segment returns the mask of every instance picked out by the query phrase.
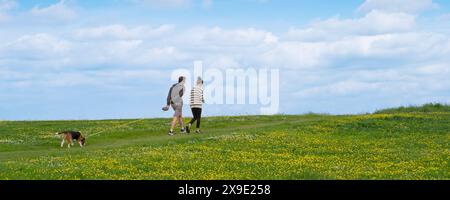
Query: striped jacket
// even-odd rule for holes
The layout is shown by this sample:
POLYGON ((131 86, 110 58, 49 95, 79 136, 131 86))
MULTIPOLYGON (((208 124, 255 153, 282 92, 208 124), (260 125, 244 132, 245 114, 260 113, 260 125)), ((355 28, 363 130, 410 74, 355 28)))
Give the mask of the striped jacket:
POLYGON ((204 103, 203 92, 203 88, 199 86, 196 86, 191 90, 190 103, 191 108, 202 108, 202 104, 204 103))

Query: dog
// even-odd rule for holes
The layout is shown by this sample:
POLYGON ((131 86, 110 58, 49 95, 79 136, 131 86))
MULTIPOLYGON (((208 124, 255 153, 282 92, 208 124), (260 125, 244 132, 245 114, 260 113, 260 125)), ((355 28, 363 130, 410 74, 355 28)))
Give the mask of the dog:
POLYGON ((61 144, 61 149, 64 145, 64 142, 66 142, 68 143, 67 147, 69 148, 74 145, 73 142, 75 140, 79 143, 80 147, 84 147, 86 142, 86 138, 79 132, 75 131, 65 131, 63 132, 58 132, 54 135, 63 135, 63 138, 61 144))

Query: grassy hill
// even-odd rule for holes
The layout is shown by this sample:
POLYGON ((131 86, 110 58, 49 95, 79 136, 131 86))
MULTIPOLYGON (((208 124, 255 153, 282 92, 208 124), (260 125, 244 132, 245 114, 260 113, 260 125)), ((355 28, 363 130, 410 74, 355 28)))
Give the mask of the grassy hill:
POLYGON ((312 114, 295 116, 265 116, 213 117, 203 119, 204 134, 177 135, 172 138, 166 134, 170 119, 79 121, 0 121, 0 179, 450 179, 449 169, 450 129, 450 110, 445 106, 441 109, 424 112, 399 112, 405 109, 379 111, 378 114, 342 116, 316 115, 312 114), (54 136, 54 132, 63 130, 79 130, 88 135, 99 133, 87 139, 87 146, 82 149, 77 146, 68 149, 59 147, 60 139, 54 136))
POLYGON ((440 112, 450 112, 450 105, 443 104, 437 103, 430 103, 425 105, 417 106, 406 106, 408 107, 402 106, 403 107, 385 109, 375 112, 375 114, 384 114, 403 113, 421 113, 440 112))

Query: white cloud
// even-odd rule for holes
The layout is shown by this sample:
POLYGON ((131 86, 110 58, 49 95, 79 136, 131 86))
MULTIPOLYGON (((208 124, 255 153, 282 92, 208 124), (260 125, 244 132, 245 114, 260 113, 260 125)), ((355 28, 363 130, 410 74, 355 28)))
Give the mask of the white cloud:
MULTIPOLYGON (((359 30, 354 30, 333 40, 325 40, 311 41, 300 38, 294 39, 281 37, 267 31, 250 28, 246 29, 225 29, 217 27, 207 28, 195 28, 183 30, 177 30, 173 27, 164 25, 156 28, 152 28, 145 26, 129 27, 122 25, 111 25, 97 27, 83 28, 73 31, 73 36, 57 36, 46 34, 36 34, 22 36, 0 49, 3 55, 11 57, 19 55, 34 58, 44 58, 57 63, 49 66, 62 65, 79 68, 98 66, 138 68, 152 67, 157 68, 187 66, 195 59, 203 59, 208 66, 221 68, 250 66, 279 67, 286 69, 300 70, 307 69, 325 69, 338 66, 342 68, 354 67, 362 64, 364 68, 391 67, 380 65, 373 65, 373 63, 396 62, 402 67, 402 63, 415 62, 421 63, 431 60, 443 60, 450 51, 450 39, 444 34, 425 32, 406 32, 365 35, 358 35, 359 30)), ((348 23, 338 23, 332 28, 338 30, 339 26, 348 27, 348 23)), ((29 64, 24 61, 21 65, 29 64)), ((46 63, 37 63, 41 66, 46 63)))
MULTIPOLYGON (((450 39, 448 33, 422 26, 418 8, 393 10, 382 8, 368 9, 363 16, 352 18, 335 17, 314 22, 304 27, 294 28, 276 33, 269 30, 252 28, 194 27, 181 28, 170 25, 150 26, 146 24, 139 25, 119 24, 108 24, 97 26, 76 25, 58 30, 51 30, 47 33, 35 33, 21 34, 11 41, 0 38, 0 84, 6 82, 14 82, 21 87, 35 87, 35 83, 45 87, 86 86, 113 87, 127 87, 139 81, 148 81, 156 78, 163 79, 167 74, 160 71, 181 67, 192 67, 192 60, 203 60, 205 68, 212 67, 224 68, 235 67, 258 67, 281 68, 283 84, 281 98, 295 102, 299 100, 310 100, 311 105, 321 101, 336 101, 338 105, 349 98, 356 101, 367 102, 373 99, 388 104, 394 102, 411 99, 423 101, 448 97, 450 89, 449 71, 450 39), (65 79, 77 79, 70 83, 64 82, 65 79), (51 80, 55 73, 60 74, 58 78, 51 80)), ((186 4, 174 0, 173 6, 186 4)), ((433 21, 437 27, 443 21, 433 21)))
POLYGON ((336 17, 325 20, 316 21, 304 28, 291 28, 273 48, 262 54, 260 59, 273 65, 295 69, 308 69, 341 65, 350 65, 346 61, 354 64, 360 61, 371 62, 380 62, 380 60, 387 60, 384 62, 408 62, 407 59, 411 61, 422 61, 430 59, 440 59, 445 58, 448 52, 450 39, 447 35, 442 33, 418 30, 416 24, 416 15, 401 13, 392 13, 383 11, 373 10, 362 17, 353 19, 341 19, 336 17))
POLYGON ((313 23, 306 28, 301 29, 291 28, 286 35, 287 39, 307 41, 319 41, 340 39, 343 37, 347 37, 353 35, 373 35, 391 33, 405 32, 413 30, 416 24, 415 16, 413 15, 402 13, 389 13, 377 11, 371 11, 362 18, 350 19, 341 19, 336 17, 321 21, 317 21, 313 23))
POLYGON ((213 6, 214 0, 131 0, 129 1, 139 4, 137 5, 142 5, 157 8, 184 8, 189 7, 195 4, 197 4, 203 7, 204 8, 209 8, 213 6))
POLYGON ((259 3, 267 3, 271 1, 269 0, 247 0, 247 1, 259 3))
POLYGON ((376 99, 377 103, 386 102, 407 101, 412 103, 420 99, 424 100, 423 104, 435 97, 439 97, 439 95, 448 96, 448 91, 450 91, 450 81, 446 78, 450 75, 448 66, 439 64, 422 67, 418 64, 419 67, 402 67, 400 68, 392 67, 388 69, 354 69, 350 71, 345 70, 341 71, 336 71, 314 72, 322 77, 315 85, 302 86, 293 93, 293 97, 305 100, 316 100, 333 98, 334 101, 341 101, 348 98, 359 99, 365 103, 374 103, 369 101, 376 99), (440 71, 437 74, 436 70, 440 71))
POLYGON ((48 19, 55 21, 63 21, 72 20, 76 18, 77 18, 77 14, 75 10, 67 5, 64 0, 62 0, 58 2, 58 3, 50 5, 51 6, 41 8, 39 7, 34 7, 30 12, 33 16, 40 17, 48 19))
POLYGON ((422 74, 425 75, 443 75, 447 76, 450 75, 450 64, 446 63, 438 63, 440 64, 435 64, 423 66, 418 68, 417 71, 417 72, 422 74))
POLYGON ((213 3, 213 0, 203 0, 202 3, 202 4, 204 8, 208 8, 212 7, 213 3))
POLYGON ((5 56, 12 58, 20 59, 21 57, 28 58, 45 58, 58 56, 70 50, 70 45, 68 41, 60 39, 48 34, 42 33, 38 33, 40 34, 26 35, 22 36, 15 40, 6 44, 3 48, 0 48, 0 52, 5 56))
POLYGON ((17 6, 17 2, 14 0, 0 0, 0 23, 3 22, 7 21, 11 18, 7 11, 9 11, 17 6))
POLYGON ((273 48, 261 55, 260 59, 272 66, 284 67, 294 69, 314 69, 344 65, 355 65, 362 62, 366 62, 364 67, 371 67, 370 63, 397 62, 421 62, 429 60, 441 60, 446 58, 449 52, 450 42, 450 38, 438 33, 418 32, 412 32, 410 33, 400 33, 365 36, 348 36, 340 40, 315 42, 291 41, 287 41, 279 43, 273 48))
POLYGON ((142 26, 134 27, 130 28, 120 24, 114 24, 112 25, 102 26, 90 28, 86 28, 79 30, 77 30, 75 34, 77 38, 84 39, 133 39, 155 38, 156 37, 166 36, 175 28, 171 25, 162 25, 156 28, 154 28, 147 26, 142 26))
POLYGON ((438 6, 431 0, 366 0, 359 8, 358 10, 362 12, 370 12, 374 10, 377 10, 391 12, 417 13, 425 10, 437 8, 438 6))
POLYGON ((0 0, 0 11, 5 11, 10 10, 16 7, 17 6, 17 2, 14 0, 0 0))
POLYGON ((131 0, 134 2, 142 5, 154 7, 161 7, 174 8, 183 7, 187 6, 191 4, 191 0, 131 0))
POLYGON ((184 41, 184 42, 195 45, 222 46, 249 46, 271 44, 278 42, 278 38, 270 32, 262 30, 258 30, 253 28, 235 29, 226 30, 219 27, 214 27, 212 28, 195 28, 188 30, 184 33, 180 35, 180 42, 184 41))
POLYGON ((438 19, 444 21, 450 21, 450 13, 445 13, 447 14, 442 14, 441 17, 440 15, 438 19))
POLYGON ((379 36, 362 36, 352 37, 342 40, 327 42, 303 42, 299 41, 283 42, 279 44, 274 48, 268 51, 261 56, 261 59, 270 64, 269 66, 275 65, 280 67, 296 69, 302 69, 315 68, 332 65, 340 58, 349 58, 375 56, 382 54, 383 48, 378 48, 379 44, 388 39, 389 35, 383 35, 379 36))
POLYGON ((184 52, 180 51, 177 47, 169 46, 164 47, 156 47, 148 49, 143 49, 140 53, 136 55, 132 55, 132 59, 134 59, 130 62, 138 65, 149 66, 155 68, 166 68, 173 67, 171 68, 180 67, 180 61, 188 60, 189 56, 184 52))
POLYGON ((8 20, 9 18, 10 17, 6 14, 0 12, 0 23, 8 20))
POLYGON ((361 81, 351 80, 345 80, 337 82, 333 83, 330 83, 326 85, 309 88, 295 93, 294 95, 300 98, 313 98, 319 96, 319 97, 334 96, 345 96, 352 95, 369 92, 375 92, 383 88, 384 85, 381 83, 373 83, 361 81))

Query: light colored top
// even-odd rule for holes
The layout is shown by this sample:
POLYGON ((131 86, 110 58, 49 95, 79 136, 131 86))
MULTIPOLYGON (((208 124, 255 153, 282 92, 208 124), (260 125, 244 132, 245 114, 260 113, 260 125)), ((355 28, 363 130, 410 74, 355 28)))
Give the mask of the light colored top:
POLYGON ((185 87, 183 84, 177 83, 179 84, 174 84, 170 89, 167 100, 167 105, 174 104, 181 105, 183 104, 183 100, 182 98, 184 93, 185 87))
POLYGON ((202 86, 201 85, 197 85, 191 90, 190 103, 191 108, 202 108, 202 104, 204 103, 203 90, 202 86))

